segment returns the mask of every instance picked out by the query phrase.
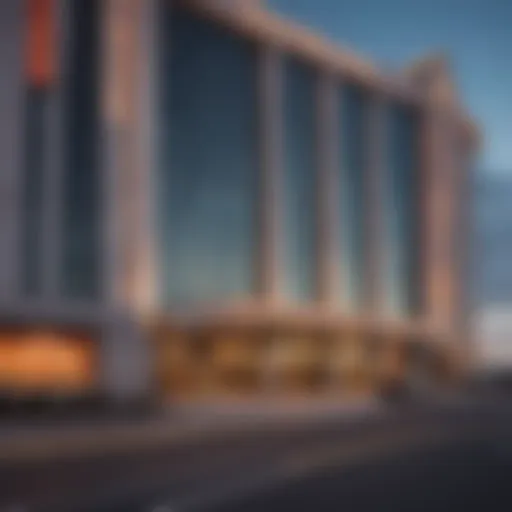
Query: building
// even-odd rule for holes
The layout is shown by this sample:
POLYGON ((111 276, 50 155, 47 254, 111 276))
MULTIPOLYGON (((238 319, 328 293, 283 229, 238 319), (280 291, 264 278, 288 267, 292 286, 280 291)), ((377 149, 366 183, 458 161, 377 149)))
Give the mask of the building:
POLYGON ((391 73, 270 12, 260 2, 245 0, 25 0, 2 0, 0 10, 1 119, 0 311, 2 326, 0 378, 5 388, 98 391, 118 400, 146 395, 155 383, 176 395, 236 394, 345 393, 368 392, 388 378, 403 380, 419 371, 417 353, 436 355, 429 371, 440 378, 464 368, 470 356, 466 264, 468 176, 478 140, 476 128, 460 104, 446 60, 438 55, 417 61, 403 71, 391 73))

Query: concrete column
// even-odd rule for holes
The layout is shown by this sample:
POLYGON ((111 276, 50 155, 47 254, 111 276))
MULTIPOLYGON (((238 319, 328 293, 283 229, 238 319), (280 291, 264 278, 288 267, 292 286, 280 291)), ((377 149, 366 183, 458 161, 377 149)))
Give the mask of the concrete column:
POLYGON ((151 33, 155 21, 154 4, 143 0, 104 0, 102 13, 104 66, 103 73, 102 108, 104 151, 103 172, 104 230, 103 234, 104 276, 104 300, 112 314, 103 331, 102 356, 103 386, 110 399, 125 401, 143 397, 150 391, 152 367, 151 350, 136 310, 151 294, 151 283, 146 281, 151 264, 150 257, 153 224, 149 215, 152 206, 151 177, 154 170, 152 143, 153 107, 151 94, 155 56, 152 52, 151 33))
POLYGON ((108 399, 114 404, 130 404, 147 402, 152 396, 156 400, 155 389, 154 360, 148 346, 147 335, 140 324, 131 317, 120 313, 114 313, 104 325, 102 334, 103 340, 101 347, 102 385, 108 399))
POLYGON ((382 313, 384 301, 382 281, 384 264, 383 235, 384 203, 383 196, 385 184, 383 179, 385 174, 385 125, 385 103, 383 98, 375 93, 368 97, 365 119, 365 137, 366 157, 364 177, 364 207, 365 211, 364 228, 364 258, 365 274, 363 278, 363 308, 365 314, 378 315, 382 313))
POLYGON ((261 170, 260 201, 260 239, 259 264, 260 290, 265 301, 272 302, 278 299, 280 292, 280 245, 281 215, 280 209, 282 194, 283 144, 282 73, 282 62, 280 53, 272 47, 263 45, 260 49, 258 64, 258 93, 260 124, 259 136, 260 140, 261 170))
POLYGON ((471 245, 473 239, 474 199, 474 156, 475 148, 471 147, 470 142, 464 142, 460 150, 457 167, 457 194, 459 198, 457 210, 458 221, 455 228, 459 234, 456 241, 458 249, 457 257, 459 264, 455 263, 458 267, 459 309, 459 323, 466 346, 471 349, 472 342, 471 337, 471 319, 475 310, 473 283, 474 256, 471 245))
POLYGON ((452 200, 454 201, 453 210, 454 219, 452 225, 453 234, 452 239, 452 266, 454 277, 454 309, 453 326, 459 345, 456 350, 454 365, 461 370, 467 369, 476 361, 476 357, 473 335, 472 320, 475 307, 473 289, 473 275, 474 263, 472 246, 473 214, 472 210, 474 189, 472 166, 472 153, 473 149, 460 131, 458 126, 453 150, 454 156, 454 174, 452 200))
POLYGON ((42 296, 46 299, 55 300, 59 292, 59 278, 62 265, 63 179, 64 164, 64 136, 63 115, 65 87, 63 79, 67 62, 66 51, 68 49, 69 5, 65 0, 57 0, 55 4, 55 23, 56 33, 52 41, 57 63, 57 75, 47 94, 45 106, 44 128, 45 144, 43 171, 44 177, 43 184, 42 219, 41 256, 42 296))
POLYGON ((21 196, 20 183, 23 161, 23 129, 25 84, 24 77, 24 32, 25 28, 24 3, 19 0, 1 0, 0 5, 0 152, 1 157, 0 166, 0 303, 12 301, 19 292, 20 284, 20 231, 20 202, 21 196))
POLYGON ((338 148, 339 136, 337 84, 334 76, 324 73, 319 76, 317 88, 317 141, 318 163, 318 185, 317 189, 318 225, 317 229, 318 237, 318 297, 321 302, 332 306, 340 302, 341 292, 338 288, 340 281, 339 277, 341 256, 339 252, 340 244, 339 210, 338 161, 338 148))
POLYGON ((116 145, 119 130, 116 124, 119 109, 115 96, 115 77, 112 68, 115 57, 113 46, 114 5, 111 1, 105 1, 100 11, 101 21, 101 41, 103 61, 101 73, 102 80, 100 92, 101 100, 101 152, 100 163, 102 170, 102 177, 100 191, 103 213, 100 249, 101 253, 100 263, 101 275, 101 300, 106 303, 114 303, 117 293, 116 284, 117 234, 116 227, 117 223, 116 205, 114 205, 118 163, 116 145))
POLYGON ((139 32, 137 44, 137 58, 140 65, 137 73, 138 83, 136 102, 137 107, 136 140, 138 151, 135 188, 138 192, 139 202, 138 214, 139 224, 136 229, 139 237, 135 245, 137 252, 136 259, 135 294, 134 301, 137 308, 141 310, 155 309, 161 294, 159 289, 158 264, 157 202, 158 174, 160 166, 159 157, 159 132, 160 120, 158 115, 160 98, 159 88, 160 80, 160 45, 159 0, 141 1, 139 16, 139 32))
POLYGON ((451 252, 453 232, 453 178, 449 161, 449 125, 447 117, 435 106, 429 106, 424 110, 421 133, 421 150, 422 172, 421 180, 422 198, 422 225, 423 285, 424 289, 422 310, 426 319, 441 329, 448 329, 454 312, 453 305, 454 294, 453 283, 453 256, 451 252))
POLYGON ((103 50, 102 118, 103 122, 103 203, 104 218, 103 249, 103 266, 104 300, 110 305, 125 305, 127 296, 128 278, 133 256, 129 250, 129 234, 127 229, 132 219, 129 208, 133 203, 132 177, 134 164, 133 131, 132 121, 133 117, 135 55, 134 15, 136 14, 136 0, 107 0, 102 4, 103 50))
POLYGON ((119 303, 138 310, 148 310, 153 307, 158 296, 156 271, 156 204, 157 141, 158 77, 158 0, 109 0, 105 5, 105 64, 104 103, 106 142, 106 168, 105 197, 107 217, 105 239, 105 251, 106 295, 109 302, 119 303))

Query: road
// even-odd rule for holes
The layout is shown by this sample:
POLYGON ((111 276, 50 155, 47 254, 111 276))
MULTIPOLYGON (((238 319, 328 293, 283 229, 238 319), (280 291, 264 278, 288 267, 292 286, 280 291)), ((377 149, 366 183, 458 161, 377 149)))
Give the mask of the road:
POLYGON ((208 509, 218 512, 311 511, 337 511, 342 510, 362 512, 411 511, 437 512, 496 511, 510 511, 512 495, 510 480, 512 473, 512 458, 506 459, 498 455, 481 439, 479 443, 471 442, 455 442, 437 447, 428 447, 412 452, 402 452, 371 463, 363 463, 349 467, 334 464, 323 470, 285 485, 269 489, 260 496, 252 496, 208 509))
POLYGON ((151 445, 125 453, 98 453, 48 461, 44 460, 0 463, 0 509, 28 512, 88 511, 109 512, 211 511, 220 512, 284 510, 437 510, 466 510, 468 505, 482 505, 477 510, 511 510, 489 506, 497 496, 508 496, 508 478, 512 473, 512 413, 501 403, 494 406, 395 410, 374 417, 363 417, 353 421, 329 419, 285 428, 269 427, 198 438, 162 445, 151 445))

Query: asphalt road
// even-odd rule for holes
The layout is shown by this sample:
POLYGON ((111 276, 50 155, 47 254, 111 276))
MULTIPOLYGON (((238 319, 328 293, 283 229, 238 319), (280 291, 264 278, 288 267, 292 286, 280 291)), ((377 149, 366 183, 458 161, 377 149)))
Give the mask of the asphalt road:
POLYGON ((323 470, 286 485, 270 489, 258 496, 253 496, 208 509, 217 512, 312 511, 337 511, 344 510, 352 512, 421 511, 427 512, 510 511, 512 507, 512 458, 506 459, 496 455, 482 442, 454 442, 447 445, 392 455, 383 459, 355 465, 349 468, 335 464, 323 470))
POLYGON ((226 434, 134 450, 129 453, 109 453, 55 460, 0 464, 0 511, 33 512, 84 511, 117 512, 213 511, 218 512, 292 510, 362 510, 451 510, 512 510, 512 502, 509 481, 512 475, 512 412, 501 402, 491 407, 435 408, 392 411, 375 417, 360 418, 354 421, 333 419, 283 428, 271 427, 226 434), (510 499, 503 509, 497 498, 510 499))

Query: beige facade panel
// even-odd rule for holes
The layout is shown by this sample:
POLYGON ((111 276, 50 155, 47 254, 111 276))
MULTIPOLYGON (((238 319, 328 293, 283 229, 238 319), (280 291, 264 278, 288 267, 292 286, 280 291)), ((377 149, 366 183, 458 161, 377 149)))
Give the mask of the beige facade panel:
POLYGON ((340 282, 339 276, 341 260, 338 223, 339 202, 338 193, 338 179, 340 153, 338 148, 339 130, 338 114, 339 110, 338 99, 338 83, 330 73, 321 73, 318 78, 316 94, 317 112, 317 176, 318 183, 317 190, 318 220, 317 224, 318 240, 318 297, 321 302, 335 307, 339 304, 342 293, 338 286, 340 282))
POLYGON ((364 123, 364 134, 366 138, 366 159, 364 169, 364 212, 363 232, 365 252, 364 292, 364 310, 366 314, 378 316, 383 315, 383 283, 384 253, 382 241, 383 232, 384 204, 383 196, 385 189, 384 179, 386 171, 385 136, 385 98, 379 94, 374 94, 369 97, 366 107, 364 123))
POLYGON ((282 145, 282 66, 282 56, 278 49, 265 45, 261 45, 258 54, 258 95, 259 129, 258 133, 261 158, 260 177, 260 241, 260 257, 258 278, 260 282, 259 288, 265 301, 274 302, 279 300, 280 290, 280 254, 282 250, 280 242, 282 238, 280 234, 281 226, 281 203, 279 199, 282 189, 283 154, 282 145))
POLYGON ((104 239, 105 283, 105 294, 107 301, 127 305, 140 312, 146 312, 155 305, 157 290, 155 247, 154 209, 155 185, 154 177, 157 163, 156 129, 157 91, 157 13, 155 0, 108 0, 103 3, 104 32, 103 43, 105 50, 102 96, 103 114, 106 136, 104 166, 104 195, 106 215, 104 239))

